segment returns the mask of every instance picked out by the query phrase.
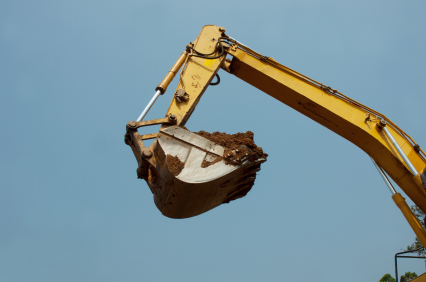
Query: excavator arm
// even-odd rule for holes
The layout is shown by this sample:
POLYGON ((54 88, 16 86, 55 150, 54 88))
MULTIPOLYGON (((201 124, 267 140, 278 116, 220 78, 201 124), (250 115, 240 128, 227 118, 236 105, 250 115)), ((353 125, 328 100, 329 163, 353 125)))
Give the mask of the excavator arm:
POLYGON ((314 81, 276 62, 270 58, 266 58, 245 47, 230 49, 229 54, 234 56, 229 66, 229 72, 287 105, 353 143, 369 155, 401 188, 422 210, 426 211, 426 190, 425 174, 426 162, 423 153, 413 140, 386 117, 379 113, 345 96, 339 92, 314 81), (398 144, 418 173, 413 174, 383 129, 385 126, 398 144))
MULTIPOLYGON (((265 159, 259 159, 234 167, 232 172, 223 168, 218 174, 198 169, 189 170, 185 175, 192 174, 192 178, 179 177, 183 174, 173 177, 167 173, 167 155, 179 157, 187 169, 194 157, 194 148, 205 153, 204 158, 210 153, 220 157, 224 148, 211 149, 215 144, 201 145, 207 143, 183 128, 206 89, 212 82, 220 69, 225 70, 306 116, 353 143, 369 155, 378 167, 379 171, 386 173, 422 211, 426 213, 426 161, 425 154, 413 139, 385 116, 349 98, 336 90, 326 86, 280 64, 270 57, 265 57, 225 34, 225 29, 211 25, 203 27, 199 36, 186 49, 163 81, 156 87, 157 93, 163 94, 176 74, 179 78, 178 85, 164 119, 160 122, 145 121, 129 122, 125 139, 132 148, 138 161, 138 176, 146 180, 154 194, 154 199, 158 208, 167 216, 178 218, 193 216, 209 210, 225 202, 226 198, 247 188, 246 179, 255 177, 253 173, 265 159), (137 132, 138 127, 159 123, 163 124, 159 133, 139 136, 137 132), (145 148, 141 140, 157 138, 149 148, 145 148), (188 146, 193 151, 184 153, 175 153, 182 150, 183 146, 188 146)), ((426 235, 400 194, 395 192, 393 197, 422 243, 426 246, 426 235)))

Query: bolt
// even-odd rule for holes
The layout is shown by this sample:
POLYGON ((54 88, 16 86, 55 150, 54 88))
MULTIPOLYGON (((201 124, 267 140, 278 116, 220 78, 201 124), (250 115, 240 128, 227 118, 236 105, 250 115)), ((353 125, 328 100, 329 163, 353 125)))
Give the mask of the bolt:
POLYGON ((132 127, 136 126, 136 123, 133 121, 131 121, 128 123, 130 127, 132 127))
POLYGON ((381 121, 376 124, 378 128, 382 130, 386 125, 386 121, 384 119, 380 119, 380 120, 381 121))
POLYGON ((172 114, 171 113, 168 117, 169 121, 174 122, 176 122, 176 116, 172 114))
POLYGON ((142 154, 144 158, 150 158, 152 156, 152 152, 150 150, 146 149, 145 149, 142 154))
POLYGON ((418 154, 420 151, 420 147, 417 143, 415 146, 414 144, 414 149, 418 154))
POLYGON ((219 31, 221 32, 225 32, 227 30, 225 28, 221 27, 219 27, 219 31))

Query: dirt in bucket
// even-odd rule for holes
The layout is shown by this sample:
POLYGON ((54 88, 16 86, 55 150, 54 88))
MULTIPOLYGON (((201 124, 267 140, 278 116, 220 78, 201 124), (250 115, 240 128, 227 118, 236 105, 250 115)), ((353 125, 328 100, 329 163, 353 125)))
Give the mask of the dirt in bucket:
POLYGON ((212 162, 204 161, 202 167, 206 167, 221 160, 223 158, 226 164, 239 165, 246 160, 252 161, 252 162, 260 158, 266 158, 268 155, 263 152, 262 148, 257 146, 253 140, 254 134, 250 131, 243 133, 230 134, 218 132, 210 133, 203 131, 193 132, 219 145, 226 148, 222 158, 218 158, 212 162))
POLYGON ((169 169, 171 173, 175 176, 179 175, 180 173, 183 169, 185 164, 177 157, 175 156, 167 155, 166 161, 169 169))
MULTIPOLYGON (((218 156, 208 153, 208 154, 217 157, 212 161, 204 160, 201 166, 203 169, 223 160, 228 165, 241 165, 244 161, 248 160, 252 162, 258 159, 267 157, 268 155, 263 152, 262 148, 257 146, 253 140, 254 134, 250 131, 243 133, 230 134, 218 132, 209 133, 203 130, 194 133, 211 141, 225 148, 223 156, 218 156)), ((167 154, 167 165, 174 176, 178 176, 183 169, 185 164, 179 158, 167 154)))

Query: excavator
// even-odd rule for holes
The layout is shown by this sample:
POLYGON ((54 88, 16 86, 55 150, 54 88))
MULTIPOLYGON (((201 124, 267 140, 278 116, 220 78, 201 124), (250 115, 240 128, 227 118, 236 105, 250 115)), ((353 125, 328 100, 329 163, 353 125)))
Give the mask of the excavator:
MULTIPOLYGON (((195 40, 188 45, 167 74, 155 90, 155 94, 137 120, 127 122, 124 142, 131 147, 138 163, 137 174, 138 178, 145 180, 153 195, 155 204, 163 215, 172 218, 186 218, 199 215, 221 205, 245 196, 253 186, 261 164, 266 161, 266 155, 259 155, 245 145, 229 148, 201 134, 190 132, 185 125, 209 85, 216 85, 221 81, 217 71, 223 70, 248 83, 353 143, 369 155, 374 165, 392 194, 393 200, 404 216, 423 246, 426 246, 426 233, 400 193, 396 192, 389 179, 390 177, 422 211, 426 213, 426 154, 413 139, 384 115, 346 96, 338 91, 320 83, 277 62, 272 58, 260 54, 225 33, 225 28, 212 25, 205 25, 195 40), (145 116, 160 95, 165 93, 170 83, 177 74, 179 79, 175 93, 164 118, 143 121, 145 116), (158 133, 140 135, 137 129, 151 125, 161 125, 158 133), (142 141, 155 138, 151 145, 146 147, 142 141), (205 166, 206 161, 211 165, 205 166)), ((426 281, 426 273, 415 279, 415 281, 426 281)))

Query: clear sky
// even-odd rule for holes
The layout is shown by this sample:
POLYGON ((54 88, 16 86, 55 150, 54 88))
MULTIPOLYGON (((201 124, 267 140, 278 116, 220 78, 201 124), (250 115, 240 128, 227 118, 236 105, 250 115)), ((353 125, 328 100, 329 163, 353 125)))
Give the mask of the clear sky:
MULTIPOLYGON (((425 118, 426 6, 424 1, 144 1, 4 1, 0 2, 0 118, 2 123, 0 149, 0 281, 360 281, 377 281, 386 273, 394 273, 393 255, 413 242, 415 235, 392 200, 391 195, 366 154, 352 144, 251 86, 221 70, 221 85, 208 88, 186 127, 192 130, 220 131, 230 133, 253 131, 256 143, 269 155, 251 191, 246 197, 193 218, 181 220, 165 218, 156 208, 146 183, 136 178, 137 165, 131 150, 123 141, 126 123, 137 118, 153 94, 154 90, 189 42, 196 38, 203 25, 212 24, 225 27, 228 34, 255 50, 339 91, 387 116, 420 144, 426 146, 425 118)), ((163 118, 176 84, 176 79, 165 95, 161 96, 146 118, 163 118)), ((424 260, 400 260, 400 271, 424 272, 424 260)), ((156 126, 145 133, 157 132, 156 126)))

